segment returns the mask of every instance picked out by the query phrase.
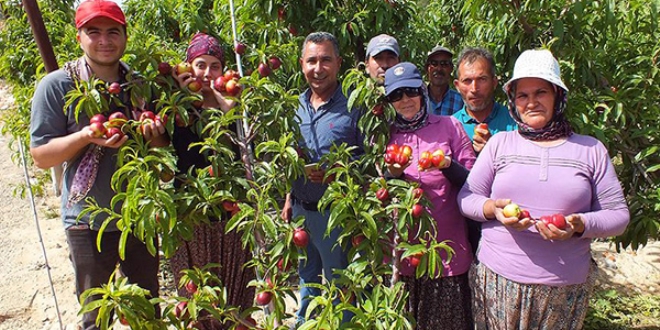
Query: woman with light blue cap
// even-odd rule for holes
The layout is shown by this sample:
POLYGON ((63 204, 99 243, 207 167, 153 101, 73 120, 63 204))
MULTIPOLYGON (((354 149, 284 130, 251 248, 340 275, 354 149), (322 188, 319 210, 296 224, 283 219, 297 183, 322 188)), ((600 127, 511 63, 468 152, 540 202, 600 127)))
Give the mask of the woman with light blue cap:
POLYGON ((473 259, 472 251, 467 235, 467 224, 458 207, 456 199, 458 193, 475 161, 475 156, 471 142, 459 121, 453 117, 429 114, 428 95, 419 70, 411 63, 405 62, 396 65, 386 71, 384 84, 386 92, 386 100, 396 109, 396 116, 391 129, 390 144, 407 145, 412 149, 411 161, 403 167, 387 166, 388 175, 411 181, 417 182, 432 205, 427 211, 436 222, 437 231, 435 237, 437 241, 445 241, 454 251, 452 258, 445 254, 440 254, 444 261, 444 266, 440 273, 419 278, 415 277, 415 263, 406 259, 402 260, 400 272, 409 294, 408 310, 416 320, 418 329, 450 329, 465 330, 473 328, 469 282, 467 274, 473 259), (446 157, 436 166, 427 167, 422 159, 424 151, 431 153, 441 149, 446 157))

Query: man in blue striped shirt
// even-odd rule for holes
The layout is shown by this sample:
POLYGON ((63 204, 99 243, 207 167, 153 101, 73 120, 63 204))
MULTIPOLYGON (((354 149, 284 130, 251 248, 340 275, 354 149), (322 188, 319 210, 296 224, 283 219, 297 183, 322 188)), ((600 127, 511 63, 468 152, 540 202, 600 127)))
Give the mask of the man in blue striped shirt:
MULTIPOLYGON (((299 145, 307 152, 306 156, 310 164, 318 163, 323 155, 329 153, 332 146, 344 143, 350 146, 359 146, 356 155, 362 154, 362 137, 357 126, 360 113, 358 109, 348 110, 347 99, 343 93, 337 77, 342 62, 337 40, 332 34, 325 32, 313 32, 305 39, 300 63, 309 88, 299 97, 300 105, 297 111, 297 118, 302 137, 299 145)), ((300 293, 300 307, 296 314, 297 318, 295 326, 303 323, 310 300, 320 294, 319 290, 305 285, 309 283, 321 283, 322 275, 329 279, 333 276, 333 269, 344 269, 348 264, 346 251, 336 245, 341 229, 335 228, 329 236, 325 236, 330 214, 329 210, 318 210, 318 202, 325 192, 331 179, 325 177, 325 168, 319 166, 308 173, 306 178, 302 177, 295 180, 282 210, 282 218, 287 220, 301 216, 305 218, 304 225, 310 236, 310 241, 306 248, 307 259, 299 265, 300 293)))
POLYGON ((456 91, 450 88, 451 76, 453 69, 452 58, 453 54, 448 48, 438 45, 433 48, 428 54, 425 66, 428 82, 428 93, 431 106, 431 113, 438 115, 451 115, 463 108, 463 101, 460 94, 456 91))

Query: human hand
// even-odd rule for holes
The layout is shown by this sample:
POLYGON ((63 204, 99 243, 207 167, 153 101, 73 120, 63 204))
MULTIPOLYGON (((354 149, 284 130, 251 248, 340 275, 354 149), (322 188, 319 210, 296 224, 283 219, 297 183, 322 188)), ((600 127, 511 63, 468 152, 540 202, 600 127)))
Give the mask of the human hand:
POLYGON ((498 199, 494 200, 491 206, 495 219, 502 223, 506 227, 519 231, 522 231, 527 229, 535 224, 534 220, 530 218, 526 218, 520 219, 517 217, 506 217, 503 212, 503 208, 507 205, 511 203, 511 199, 498 199))
POLYGON ((316 183, 322 183, 329 184, 330 182, 334 181, 335 177, 334 175, 330 175, 326 178, 326 170, 321 167, 317 167, 312 169, 308 172, 308 178, 311 182, 316 183))
POLYGON ((93 143, 102 146, 115 149, 120 147, 128 140, 128 136, 124 135, 114 134, 109 138, 101 137, 97 137, 95 133, 91 130, 89 125, 82 128, 80 133, 89 143, 93 143))
POLYGON ((176 69, 173 69, 171 74, 175 79, 178 82, 180 89, 187 89, 189 84, 197 79, 194 75, 193 72, 183 72, 180 74, 178 74, 176 69))
POLYGON ((146 121, 141 124, 141 128, 143 136, 145 140, 149 141, 159 137, 165 134, 166 130, 165 125, 161 120, 156 120, 152 121, 146 121))
POLYGON ((451 157, 447 156, 445 156, 443 160, 437 168, 441 170, 447 168, 451 165, 451 157))
POLYGON ((410 157, 408 163, 407 163, 403 165, 396 163, 390 163, 392 164, 386 163, 386 165, 387 171, 394 177, 400 177, 403 173, 406 168, 412 164, 412 157, 410 157))
POLYGON ((226 93, 220 91, 215 88, 215 84, 211 81, 211 88, 213 92, 214 96, 217 101, 219 105, 221 110, 226 113, 227 112, 231 109, 236 106, 237 102, 235 100, 231 100, 225 97, 226 93))
POLYGON ((565 217, 567 225, 564 230, 558 228, 553 224, 547 224, 542 221, 536 221, 536 227, 540 235, 546 240, 565 240, 573 237, 575 233, 580 233, 584 232, 584 221, 581 215, 577 214, 573 214, 565 217))
POLYGON ((473 148, 476 153, 480 153, 491 136, 490 132, 487 125, 482 123, 476 126, 474 130, 473 141, 473 148))
POLYGON ((292 216, 292 208, 291 199, 288 195, 287 197, 281 211, 280 217, 287 223, 289 222, 292 216))

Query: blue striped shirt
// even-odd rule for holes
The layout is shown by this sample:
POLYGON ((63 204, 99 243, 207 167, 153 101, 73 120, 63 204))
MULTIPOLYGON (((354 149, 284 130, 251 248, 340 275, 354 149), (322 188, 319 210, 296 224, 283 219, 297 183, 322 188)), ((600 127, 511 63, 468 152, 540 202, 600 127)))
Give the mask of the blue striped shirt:
MULTIPOLYGON (((299 96, 300 105, 296 113, 298 122, 303 140, 299 142, 300 146, 307 151, 308 163, 314 163, 319 162, 322 156, 328 153, 333 144, 339 145, 345 143, 350 146, 359 146, 357 154, 363 154, 362 143, 363 139, 357 125, 361 113, 359 109, 347 110, 347 98, 343 95, 340 83, 333 96, 324 104, 315 110, 310 102, 311 92, 310 88, 299 96)), ((306 202, 317 202, 323 195, 328 185, 309 182, 305 177, 300 177, 293 182, 292 194, 296 199, 306 202)))
POLYGON ((463 100, 461 96, 456 90, 448 89, 444 95, 440 103, 436 103, 430 96, 429 98, 431 106, 431 113, 438 115, 444 115, 449 116, 457 112, 463 108, 464 104, 463 100))

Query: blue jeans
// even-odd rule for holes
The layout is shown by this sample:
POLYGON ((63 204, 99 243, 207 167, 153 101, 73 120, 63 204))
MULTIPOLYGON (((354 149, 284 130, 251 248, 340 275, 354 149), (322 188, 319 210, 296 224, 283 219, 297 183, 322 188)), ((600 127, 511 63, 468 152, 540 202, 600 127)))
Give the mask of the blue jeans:
POLYGON ((340 227, 333 229, 329 236, 325 237, 330 211, 326 210, 321 212, 304 209, 300 203, 294 202, 293 207, 293 217, 302 216, 305 218, 304 224, 310 236, 310 241, 306 248, 307 260, 300 263, 298 271, 300 283, 300 308, 296 313, 297 321, 301 322, 305 320, 306 311, 310 301, 315 296, 320 295, 320 290, 310 287, 306 287, 305 284, 310 283, 322 283, 322 275, 330 281, 334 276, 333 269, 345 269, 348 264, 346 251, 343 251, 339 245, 336 245, 341 231, 340 227))

